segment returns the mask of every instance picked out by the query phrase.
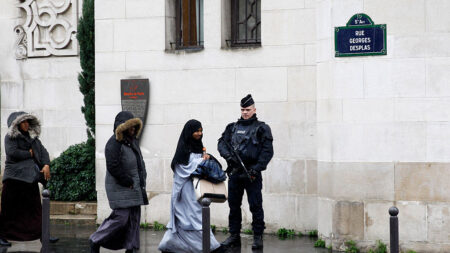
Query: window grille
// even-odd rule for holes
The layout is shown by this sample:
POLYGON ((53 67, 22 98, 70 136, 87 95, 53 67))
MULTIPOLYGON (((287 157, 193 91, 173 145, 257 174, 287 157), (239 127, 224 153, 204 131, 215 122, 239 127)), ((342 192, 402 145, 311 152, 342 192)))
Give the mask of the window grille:
POLYGON ((231 46, 250 46, 254 45, 257 46, 261 44, 261 0, 231 0, 231 46))

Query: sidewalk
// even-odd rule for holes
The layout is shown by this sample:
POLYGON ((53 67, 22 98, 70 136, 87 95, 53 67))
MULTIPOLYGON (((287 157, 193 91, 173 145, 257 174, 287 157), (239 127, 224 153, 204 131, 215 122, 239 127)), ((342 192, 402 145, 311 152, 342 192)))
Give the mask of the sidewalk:
MULTIPOLYGON (((280 240, 274 235, 264 235, 264 251, 251 251, 252 236, 248 235, 242 235, 242 245, 241 249, 235 249, 227 251, 227 253, 248 253, 252 252, 281 253, 325 253, 330 251, 323 249, 317 249, 313 247, 315 241, 306 237, 293 239, 280 240)), ((88 236, 96 230, 96 226, 80 226, 58 225, 52 225, 51 230, 51 235, 61 238, 57 243, 51 245, 50 250, 51 253, 89 253, 88 236)), ((139 253, 158 253, 157 247, 165 231, 141 230, 141 248, 139 253)), ((0 248, 0 253, 24 252, 31 253, 35 253, 40 252, 41 245, 39 240, 30 242, 16 242, 12 241, 12 247, 6 248, 0 248)), ((216 238, 219 242, 224 240, 228 235, 221 232, 216 232, 216 238)), ((102 248, 101 253, 124 252, 124 250, 116 250, 118 251, 107 250, 102 248)))

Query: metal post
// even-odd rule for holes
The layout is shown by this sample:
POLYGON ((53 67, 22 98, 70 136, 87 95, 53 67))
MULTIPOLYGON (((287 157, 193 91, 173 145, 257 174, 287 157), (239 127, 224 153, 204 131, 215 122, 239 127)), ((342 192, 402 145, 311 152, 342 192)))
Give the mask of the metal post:
POLYGON ((43 198, 42 203, 42 234, 41 238, 42 244, 41 253, 48 253, 49 251, 49 236, 50 210, 50 193, 48 189, 44 189, 42 193, 43 198))
POLYGON ((209 207, 212 201, 208 198, 203 198, 201 202, 202 206, 202 236, 203 234, 202 241, 202 253, 209 253, 210 251, 210 209, 209 207))
POLYGON ((389 209, 390 219, 390 252, 393 253, 399 253, 399 232, 398 219, 397 214, 398 216, 399 211, 397 207, 394 206, 389 209))

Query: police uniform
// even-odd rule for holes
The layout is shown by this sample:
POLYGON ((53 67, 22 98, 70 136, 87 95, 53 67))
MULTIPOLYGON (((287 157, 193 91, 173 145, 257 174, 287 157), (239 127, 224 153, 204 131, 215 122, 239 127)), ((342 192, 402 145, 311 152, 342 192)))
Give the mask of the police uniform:
MULTIPOLYGON (((229 229, 233 241, 234 246, 240 245, 240 235, 242 217, 241 212, 241 207, 244 190, 246 191, 249 205, 253 220, 252 227, 255 238, 261 238, 261 248, 262 246, 262 235, 265 228, 262 193, 262 180, 261 171, 265 170, 269 162, 273 156, 273 139, 270 127, 263 122, 258 120, 255 113, 251 118, 245 120, 241 118, 236 122, 228 124, 218 143, 218 150, 221 156, 226 159, 228 166, 227 171, 229 175, 228 184, 228 202, 230 210, 229 217, 229 229), (249 173, 247 174, 242 167, 235 153, 238 154, 249 173), (252 181, 248 178, 250 173, 252 181)), ((245 108, 255 103, 249 94, 248 96, 241 100, 241 107, 245 108)), ((227 240, 223 244, 228 247, 227 240)), ((258 244, 254 247, 258 249, 258 244)))

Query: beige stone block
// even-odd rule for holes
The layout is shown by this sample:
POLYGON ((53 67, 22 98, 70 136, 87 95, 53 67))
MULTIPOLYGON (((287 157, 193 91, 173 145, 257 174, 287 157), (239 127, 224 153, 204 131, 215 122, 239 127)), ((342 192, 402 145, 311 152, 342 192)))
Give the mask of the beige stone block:
POLYGON ((106 161, 104 156, 101 158, 97 157, 96 160, 95 168, 96 168, 95 174, 96 184, 96 190, 97 192, 101 191, 105 191, 105 187, 106 167, 106 161))
MULTIPOLYGON (((213 106, 213 118, 214 122, 224 124, 223 127, 222 131, 226 130, 225 129, 226 124, 236 121, 240 116, 240 106, 238 101, 231 103, 214 103, 213 106)), ((258 105, 256 105, 257 107, 258 109, 258 105)))
POLYGON ((100 158, 104 158, 104 154, 105 146, 110 137, 113 135, 113 126, 111 122, 111 124, 105 125, 96 124, 96 159, 100 158))
MULTIPOLYGON (((115 73, 107 72, 100 73, 96 73, 96 96, 95 101, 97 106, 100 105, 116 105, 120 104, 121 99, 120 94, 120 79, 127 79, 129 76, 126 74, 128 73, 120 72, 115 73)), ((148 78, 147 76, 141 76, 141 78, 148 78)))
POLYGON ((55 109, 43 110, 43 116, 40 120, 43 127, 53 127, 51 126, 60 127, 85 127, 85 121, 84 116, 79 108, 75 109, 71 109, 61 109, 59 110, 55 109))
POLYGON ((97 219, 96 223, 99 224, 101 224, 110 214, 112 210, 113 209, 110 209, 108 200, 106 195, 106 191, 104 189, 102 190, 98 190, 97 193, 97 219))
POLYGON ((402 58, 410 57, 412 58, 425 57, 427 53, 427 49, 429 46, 425 35, 417 35, 415 36, 399 36, 395 37, 394 42, 395 43, 394 47, 396 48, 395 53, 395 57, 402 58))
POLYGON ((170 213, 171 193, 164 193, 150 192, 149 205, 145 207, 144 211, 142 215, 145 221, 149 223, 156 221, 165 225, 169 222, 170 217, 170 213))
POLYGON ((397 35, 402 34, 420 34, 425 32, 425 0, 399 0, 395 1, 385 0, 366 0, 364 3, 364 13, 370 13, 370 16, 375 23, 376 24, 387 24, 388 29, 387 30, 388 34, 393 34, 397 35), (398 19, 398 14, 399 10, 407 10, 407 12, 402 12, 402 19, 398 19))
POLYGON ((426 18, 426 32, 450 32, 450 19, 447 10, 450 10, 450 2, 445 0, 429 0, 425 2, 426 18))
POLYGON ((146 184, 147 182, 146 189, 147 191, 152 192, 162 192, 164 189, 164 170, 166 169, 164 166, 164 160, 160 159, 156 158, 158 159, 146 159, 144 160, 146 165, 147 177, 146 184))
POLYGON ((426 213, 427 209, 426 205, 414 201, 412 202, 397 202, 397 207, 399 210, 399 238, 404 241, 427 241, 427 222, 426 213))
POLYGON ((427 204, 427 221, 428 235, 427 240, 432 242, 445 243, 450 240, 450 225, 449 227, 450 219, 450 206, 447 204, 427 204))
POLYGON ((316 122, 317 116, 317 109, 316 102, 307 102, 305 103, 306 121, 309 122, 316 122))
POLYGON ((332 22, 332 1, 330 0, 325 0, 321 1, 317 1, 315 11, 316 12, 315 16, 321 18, 317 18, 316 23, 317 30, 316 34, 317 40, 327 39, 332 38, 332 37, 334 30, 332 22))
POLYGON ((95 23, 95 51, 98 52, 111 51, 113 50, 114 34, 113 28, 114 28, 112 20, 96 20, 95 23))
POLYGON ((122 110, 120 103, 116 105, 98 105, 95 107, 96 115, 95 113, 96 118, 95 120, 96 124, 113 124, 115 120, 115 116, 122 110))
POLYGON ((305 161, 306 165, 306 194, 317 194, 318 192, 318 164, 317 160, 307 160, 305 161))
POLYGON ((316 44, 309 44, 305 46, 305 65, 316 65, 316 54, 317 48, 316 44))
POLYGON ((262 35, 261 39, 263 45, 284 45, 308 43, 314 42, 316 37, 315 16, 315 11, 312 9, 293 9, 289 10, 285 10, 269 12, 261 12, 261 18, 264 23, 262 23, 261 31, 262 35), (281 23, 285 25, 282 26, 278 25, 281 23))
POLYGON ((228 220, 229 210, 228 203, 226 202, 224 203, 212 203, 210 206, 211 223, 212 225, 216 225, 216 227, 221 227, 228 228, 228 220))
POLYGON ((2 7, 0 11, 0 15, 1 19, 15 19, 20 17, 20 10, 17 6, 17 2, 13 0, 6 0, 2 3, 2 7))
POLYGON ((332 78, 334 69, 332 64, 330 63, 326 62, 324 63, 318 63, 317 66, 316 78, 317 82, 317 99, 325 99, 332 98, 333 80, 332 78))
MULTIPOLYGON (((235 70, 231 69, 201 69, 200 70, 170 71, 153 72, 148 75, 151 79, 151 89, 150 100, 157 104, 178 103, 182 101, 185 103, 216 103, 237 101, 236 97, 235 86, 231 84, 235 83, 235 70)), ((247 94, 247 91, 243 96, 239 96, 239 99, 247 94)), ((261 101, 259 98, 257 101, 261 101)))
POLYGON ((349 200, 360 200, 362 201, 368 199, 389 200, 393 200, 394 184, 394 165, 391 163, 368 163, 346 162, 334 163, 318 162, 318 190, 319 196, 349 200))
MULTIPOLYGON (((23 100, 24 96, 23 91, 24 83, 22 82, 6 82, 2 81, 0 82, 1 88, 1 102, 2 116, 3 114, 3 110, 6 109, 12 109, 21 108, 25 105, 23 105, 24 101, 23 100)), ((6 121, 1 121, 5 122, 6 125, 6 121)))
POLYGON ((395 163, 395 199, 401 201, 419 201, 442 202, 449 201, 450 198, 447 191, 450 186, 450 172, 448 163, 420 163, 418 162, 414 163, 395 163))
POLYGON ((154 50, 161 50, 165 49, 165 35, 164 33, 165 21, 164 17, 157 17, 153 18, 148 18, 124 20, 118 20, 114 21, 114 51, 131 51, 154 50))
POLYGON ((426 97, 426 90, 425 67, 426 67, 424 59, 406 59, 404 60, 395 60, 392 64, 390 75, 391 79, 390 81, 394 87, 395 96, 400 97, 426 97))
POLYGON ((272 68, 241 68, 236 71, 236 94, 235 99, 239 99, 249 93, 251 93, 256 102, 278 102, 287 101, 287 69, 282 67, 272 68))
POLYGON ((430 243, 426 241, 424 242, 414 242, 411 241, 407 242, 401 242, 400 247, 400 249, 404 252, 408 252, 409 250, 413 250, 417 252, 437 253, 446 252, 450 252, 450 244, 446 243, 430 243))
POLYGON ((98 1, 95 1, 95 18, 96 20, 103 19, 118 19, 125 18, 126 14, 126 1, 124 0, 102 0, 98 1))
POLYGON ((306 66, 302 67, 288 67, 288 101, 316 101, 316 67, 312 66, 306 66))
POLYGON ((315 9, 316 5, 316 2, 318 1, 314 0, 305 0, 305 8, 310 8, 315 9))
POLYGON ((165 106, 165 105, 158 104, 154 104, 150 103, 153 101, 149 101, 150 105, 149 103, 148 109, 147 120, 146 124, 164 124, 165 112, 164 110, 165 106))
POLYGON ((391 66, 390 62, 386 60, 373 60, 364 62, 364 93, 365 97, 371 98, 386 97, 394 97, 394 85, 390 81, 390 74, 389 76, 391 66))
POLYGON ((343 99, 343 122, 374 122, 393 121, 394 117, 394 99, 343 99))
POLYGON ((341 239, 364 240, 364 203, 362 202, 341 201, 337 201, 334 208, 333 217, 333 226, 334 234, 336 239, 341 239))
POLYGON ((78 84, 78 76, 81 71, 80 61, 78 57, 56 57, 54 58, 50 58, 50 69, 51 77, 54 78, 61 78, 74 79, 76 84, 78 84))
POLYGON ((159 17, 163 17, 165 14, 165 0, 155 0, 151 1, 143 0, 127 0, 126 3, 126 18, 130 19, 131 18, 138 18, 159 17))
POLYGON ((449 85, 450 75, 450 60, 447 58, 441 58, 439 59, 430 59, 426 61, 426 86, 427 96, 432 97, 446 97, 450 96, 450 89, 449 85))
POLYGON ((404 98, 395 99, 395 121, 426 121, 428 117, 429 108, 430 100, 428 99, 416 98, 418 99, 404 98))
POLYGON ((283 1, 261 1, 261 10, 264 11, 283 10, 301 9, 305 7, 305 0, 287 0, 283 1))
POLYGON ((427 56, 432 57, 446 57, 450 56, 450 49, 445 45, 448 45, 450 41, 450 36, 447 32, 443 34, 435 34, 431 35, 426 38, 428 43, 427 44, 427 56))
POLYGON ((318 197, 318 208, 317 212, 318 222, 318 233, 320 237, 330 238, 334 237, 333 224, 333 219, 334 209, 336 201, 330 199, 318 197))
POLYGON ((332 4, 332 18, 333 16, 332 22, 333 26, 337 27, 338 26, 346 26, 347 23, 352 16, 357 13, 364 13, 363 8, 364 5, 363 0, 341 0, 339 1, 333 1, 332 4))
POLYGON ((390 216, 388 212, 389 208, 393 206, 393 202, 377 202, 369 201, 365 203, 365 240, 375 241, 378 240, 382 240, 384 241, 389 240, 390 236, 389 225, 389 218, 390 216))
POLYGON ((323 161, 328 161, 332 160, 334 149, 332 138, 332 128, 333 130, 332 124, 329 123, 319 122, 317 124, 317 159, 323 161))
MULTIPOLYGON (((296 206, 296 197, 291 195, 282 195, 278 194, 274 195, 270 194, 263 194, 263 204, 264 212, 272 215, 265 215, 266 227, 270 230, 275 230, 282 227, 289 228, 294 228, 296 219, 294 215, 297 213, 296 206), (279 208, 282 206, 284 208, 279 208)), ((251 215, 248 220, 251 222, 251 215)))
POLYGON ((256 105, 257 113, 258 117, 262 119, 266 122, 306 122, 306 103, 302 102, 295 102, 287 103, 289 102, 258 103, 258 101, 256 105))
POLYGON ((338 122, 343 120, 343 101, 339 99, 322 99, 317 101, 317 121, 320 122, 338 122))
POLYGON ((327 39, 322 39, 317 41, 316 52, 316 61, 319 62, 327 62, 332 61, 330 60, 334 58, 335 52, 334 45, 334 41, 329 38, 325 38, 327 39))
POLYGON ((356 62, 339 62, 334 65, 333 80, 333 86, 332 95, 336 98, 360 98, 364 97, 363 72, 363 64, 356 62))
POLYGON ((95 56, 95 61, 96 71, 97 73, 102 72, 110 72, 125 71, 125 67, 126 59, 125 61, 126 54, 122 52, 97 52, 95 56))
POLYGON ((145 133, 142 137, 140 145, 142 149, 148 150, 149 154, 148 158, 161 158, 172 157, 175 150, 180 133, 184 124, 178 125, 146 125, 145 133), (161 138, 161 136, 165 136, 165 138, 161 138))
POLYGON ((268 193, 285 194, 289 193, 294 194, 305 194, 306 182, 305 160, 290 160, 272 159, 271 163, 265 173, 265 185, 264 192, 268 193))
POLYGON ((222 5, 222 0, 212 0, 210 1, 203 1, 204 11, 204 45, 205 49, 213 48, 217 49, 221 48, 222 38, 222 30, 221 32, 222 26, 222 18, 221 14, 223 14, 221 9, 222 5))
POLYGON ((447 122, 438 122, 434 123, 429 123, 427 129, 427 160, 435 162, 448 162, 450 158, 450 144, 448 141, 450 137, 450 124, 447 122))
MULTIPOLYGON (((315 159, 317 156, 316 151, 317 141, 315 136, 317 135, 317 128, 315 123, 310 123, 306 122, 304 123, 290 123, 288 126, 289 133, 288 146, 288 151, 285 155, 289 158, 315 159)), ((284 141, 280 141, 281 143, 284 141)))

